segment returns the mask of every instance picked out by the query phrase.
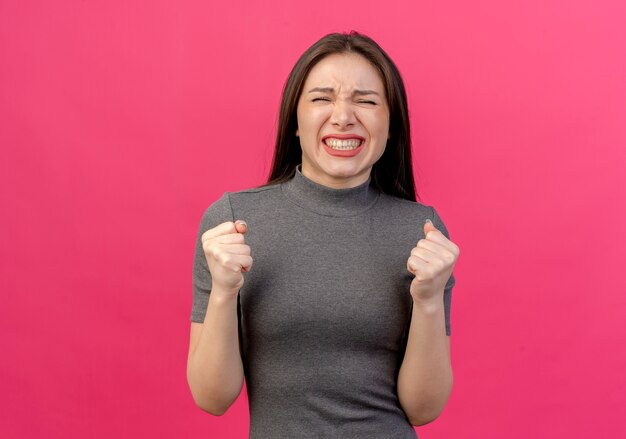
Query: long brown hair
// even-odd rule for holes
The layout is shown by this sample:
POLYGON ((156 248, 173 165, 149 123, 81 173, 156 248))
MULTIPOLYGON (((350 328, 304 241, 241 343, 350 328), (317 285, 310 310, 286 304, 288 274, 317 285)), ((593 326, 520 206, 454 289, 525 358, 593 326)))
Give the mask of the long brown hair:
POLYGON ((390 58, 378 44, 370 38, 357 32, 353 31, 347 34, 339 33, 329 34, 320 39, 304 52, 293 68, 284 86, 279 115, 279 120, 272 167, 267 183, 263 186, 282 183, 292 178, 295 174, 296 167, 301 161, 301 150, 299 140, 295 134, 297 127, 297 106, 302 90, 303 85, 311 69, 326 56, 338 53, 356 53, 368 60, 382 75, 389 107, 390 135, 383 154, 372 168, 370 185, 387 194, 416 202, 416 195, 412 168, 410 128, 406 95, 404 84, 398 69, 390 58))

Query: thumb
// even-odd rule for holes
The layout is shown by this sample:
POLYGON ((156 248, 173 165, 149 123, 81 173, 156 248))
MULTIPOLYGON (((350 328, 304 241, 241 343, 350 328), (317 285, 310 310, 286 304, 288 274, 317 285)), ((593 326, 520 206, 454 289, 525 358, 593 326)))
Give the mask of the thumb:
POLYGON ((241 220, 237 220, 236 222, 235 220, 235 227, 238 233, 245 234, 247 231, 247 225, 245 221, 241 220))
POLYGON ((439 230, 435 227, 430 219, 426 219, 426 221, 424 225, 424 235, 427 236, 428 232, 433 231, 437 231, 439 230))

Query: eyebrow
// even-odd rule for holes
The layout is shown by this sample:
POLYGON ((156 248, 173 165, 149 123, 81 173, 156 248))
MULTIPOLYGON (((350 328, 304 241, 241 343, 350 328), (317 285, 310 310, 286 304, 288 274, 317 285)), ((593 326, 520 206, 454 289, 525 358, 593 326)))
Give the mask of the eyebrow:
MULTIPOLYGON (((325 93, 332 93, 335 91, 334 88, 330 87, 316 87, 314 88, 309 90, 308 93, 318 92, 325 93)), ((373 90, 362 90, 358 89, 353 91, 353 95, 379 95, 379 93, 373 90)))

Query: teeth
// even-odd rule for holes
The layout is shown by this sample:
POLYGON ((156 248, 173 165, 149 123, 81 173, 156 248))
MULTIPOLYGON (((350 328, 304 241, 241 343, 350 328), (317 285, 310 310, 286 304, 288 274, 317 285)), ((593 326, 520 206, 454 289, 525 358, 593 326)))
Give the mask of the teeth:
POLYGON ((350 150, 355 149, 361 145, 362 141, 358 139, 349 139, 343 140, 331 138, 324 139, 326 144, 333 149, 342 150, 350 150))

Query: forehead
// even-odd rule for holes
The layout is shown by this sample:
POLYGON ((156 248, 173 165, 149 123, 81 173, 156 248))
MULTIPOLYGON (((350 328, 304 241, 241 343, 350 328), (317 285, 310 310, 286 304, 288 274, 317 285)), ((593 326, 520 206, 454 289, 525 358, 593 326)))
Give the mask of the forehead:
POLYGON ((384 88, 381 76, 377 69, 367 60, 363 56, 352 53, 330 54, 317 63, 310 71, 304 84, 305 92, 312 87, 321 87, 369 89, 384 93, 384 88))

